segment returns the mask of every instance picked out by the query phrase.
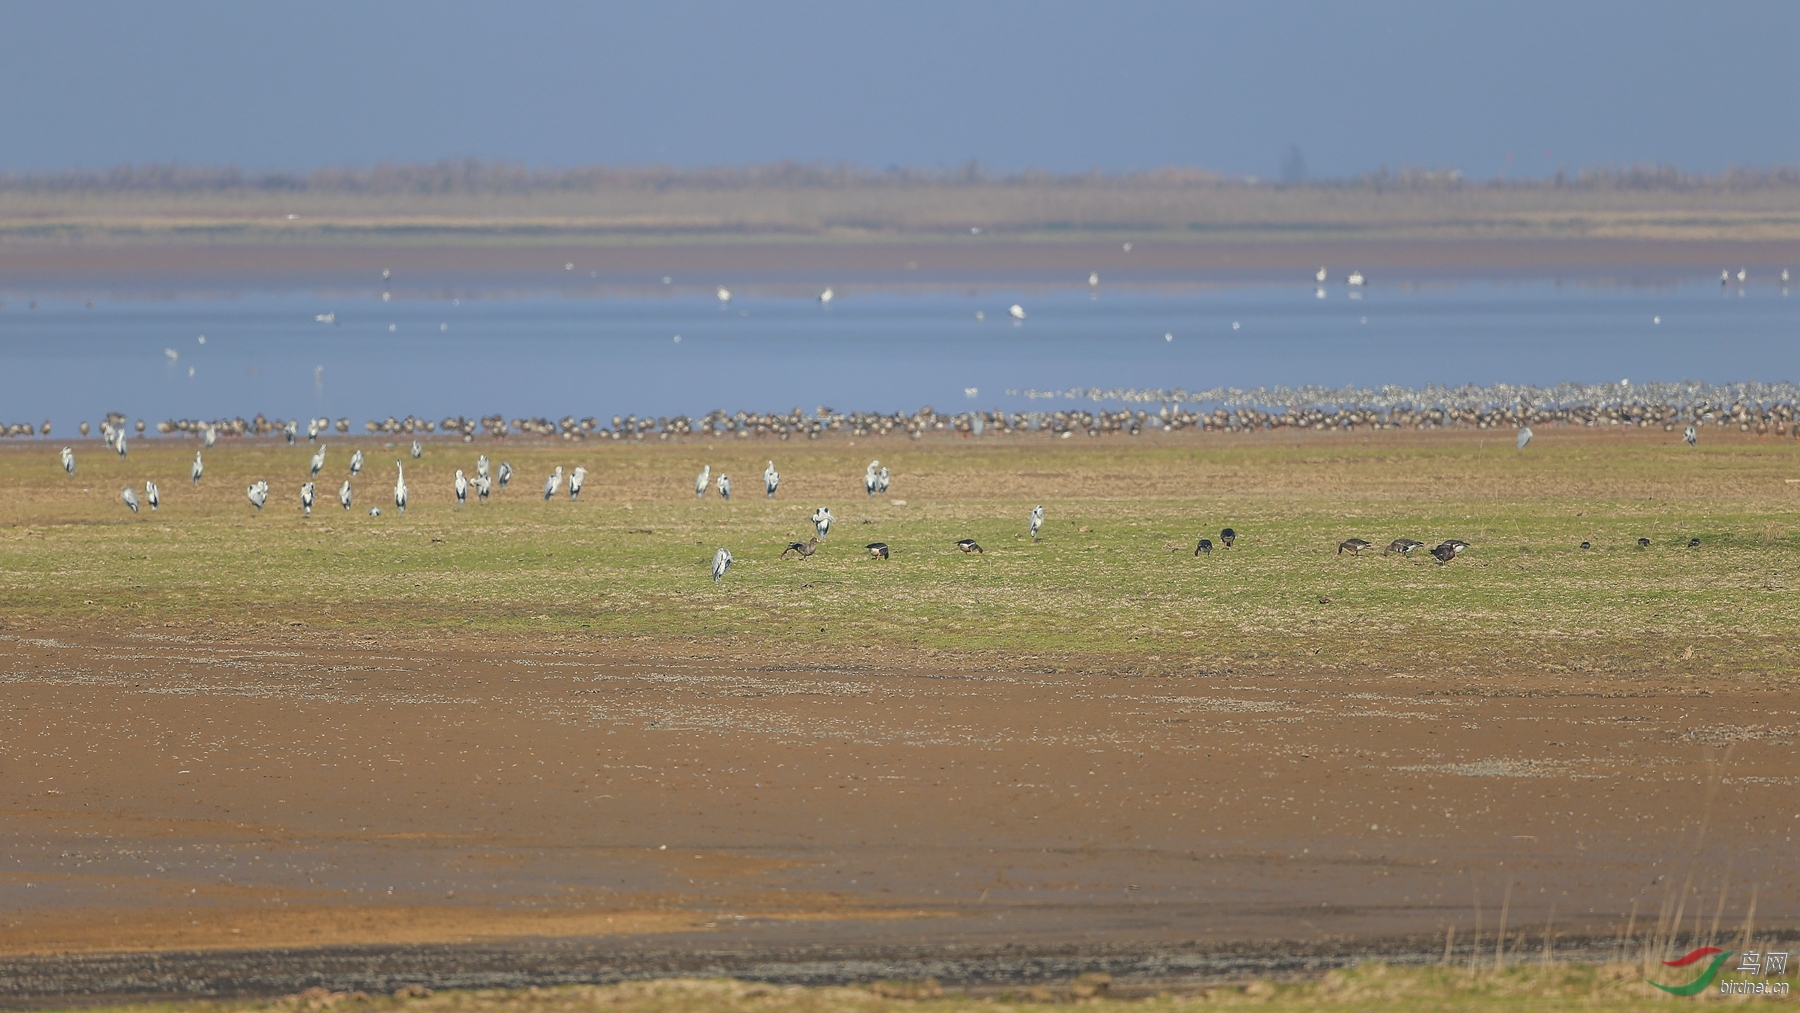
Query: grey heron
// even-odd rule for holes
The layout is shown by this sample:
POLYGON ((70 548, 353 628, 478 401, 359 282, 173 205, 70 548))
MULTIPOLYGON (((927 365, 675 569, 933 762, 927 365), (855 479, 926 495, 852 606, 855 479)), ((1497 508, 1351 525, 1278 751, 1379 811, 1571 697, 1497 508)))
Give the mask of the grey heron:
POLYGON ((887 492, 890 482, 890 474, 888 469, 884 465, 877 474, 877 479, 876 492, 884 494, 887 492))
POLYGON ((551 475, 547 477, 543 489, 543 500, 549 501, 561 485, 563 474, 563 467, 559 464, 551 475))
POLYGON ((119 457, 124 458, 127 456, 127 440, 124 432, 121 429, 117 434, 114 445, 119 457))
POLYGON ((878 461, 872 461, 865 470, 865 491, 871 499, 875 493, 878 482, 878 461))
MULTIPOLYGON (((578 465, 570 475, 568 485, 569 495, 572 501, 578 499, 588 473, 584 466, 578 465)), ((724 481, 723 476, 720 481, 724 481)))
POLYGON ((710 465, 706 465, 696 478, 694 487, 697 498, 704 498, 710 483, 711 472, 710 465))
POLYGON ((1237 534, 1233 528, 1227 527, 1220 532, 1220 538, 1222 543, 1225 548, 1230 549, 1234 544, 1237 534))
POLYGON ((209 424, 206 426, 203 439, 203 444, 205 449, 210 449, 215 445, 217 435, 215 426, 209 424))
POLYGON ((459 507, 465 505, 470 484, 461 469, 456 469, 454 476, 454 490, 459 507))
POLYGON ((353 478, 359 475, 364 463, 364 457, 362 449, 358 449, 353 454, 350 463, 350 474, 353 478))
POLYGON ((204 470, 204 464, 201 450, 196 452, 190 471, 192 483, 196 486, 200 483, 204 470))
POLYGON ((128 486, 122 490, 120 496, 125 505, 129 507, 132 513, 136 514, 139 509, 139 501, 133 489, 128 486))
POLYGON ((350 510, 353 504, 353 491, 350 481, 346 479, 340 487, 339 495, 339 499, 343 509, 347 512, 350 510))
POLYGON ((1352 538, 1341 542, 1338 546, 1338 554, 1342 554, 1346 551, 1350 551, 1353 555, 1360 556, 1360 552, 1373 547, 1371 543, 1360 538, 1352 538))
POLYGON ((291 446, 295 444, 297 439, 297 426, 296 421, 290 419, 283 425, 283 432, 287 443, 291 446))
POLYGON ((1396 552, 1403 555, 1408 555, 1420 548, 1424 548, 1424 542, 1405 537, 1400 537, 1392 541, 1388 547, 1384 550, 1383 555, 1388 555, 1396 552))
POLYGON ((731 492, 731 484, 728 476, 722 472, 717 479, 716 487, 722 499, 729 502, 731 492))
POLYGON ((815 554, 818 542, 816 537, 804 542, 790 542, 779 558, 786 558, 789 553, 796 553, 799 558, 809 558, 815 554))
POLYGON ((1044 511, 1042 505, 1037 505, 1031 510, 1029 523, 1030 535, 1033 541, 1039 540, 1039 534, 1044 518, 1044 511))
POLYGON ((1698 433, 1695 426, 1690 425, 1685 428, 1683 438, 1691 448, 1697 444, 1698 433))
POLYGON ((66 474, 72 477, 75 472, 75 457, 71 447, 66 446, 61 449, 60 455, 62 467, 66 474))
POLYGON ((309 419, 308 428, 308 438, 309 442, 316 442, 317 437, 319 430, 319 420, 315 418, 309 419))
POLYGON ((396 460, 396 466, 398 474, 394 489, 394 502, 399 513, 403 515, 407 506, 408 492, 404 479, 404 472, 402 462, 396 460))
POLYGON ((958 550, 966 554, 973 554, 977 553, 984 554, 984 549, 973 539, 965 538, 957 541, 955 544, 958 550))
POLYGON ((413 459, 419 459, 422 455, 422 444, 416 439, 412 441, 410 451, 413 459))
POLYGON ((1203 537, 1198 540, 1194 554, 1196 557, 1203 554, 1210 554, 1213 548, 1213 544, 1211 540, 1203 537))
POLYGON ((491 491, 492 481, 487 475, 478 473, 475 484, 479 499, 484 503, 488 500, 491 491))
POLYGON ((1524 427, 1518 431, 1516 439, 1516 448, 1521 451, 1526 448, 1534 435, 1529 427, 1524 427))
POLYGON ((160 502, 160 489, 154 481, 148 480, 145 483, 145 500, 152 510, 155 511, 159 508, 160 502))
POLYGON ((763 475, 767 498, 774 498, 778 488, 780 476, 770 459, 763 475))
POLYGON ((312 457, 310 463, 311 477, 315 479, 323 467, 325 459, 326 451, 329 445, 321 445, 318 450, 312 457))
POLYGON ((259 511, 263 508, 267 498, 267 492, 266 483, 259 481, 250 485, 247 490, 247 497, 253 506, 259 511))
POLYGON ((509 462, 502 461, 497 474, 497 478, 499 487, 504 488, 509 482, 513 473, 513 470, 509 462))
POLYGON ((478 456, 476 474, 478 478, 490 476, 490 466, 488 457, 484 454, 478 456))
POLYGON ((834 518, 827 506, 819 506, 811 516, 811 520, 815 527, 817 536, 821 540, 827 539, 830 526, 834 518))
POLYGON ((733 557, 728 549, 720 547, 714 557, 711 570, 712 578, 717 585, 728 571, 733 561, 733 557))
POLYGON ((315 496, 315 482, 307 481, 300 487, 300 500, 303 507, 304 516, 310 516, 315 496))
POLYGON ((872 558, 891 559, 889 545, 882 542, 872 542, 865 545, 865 549, 869 552, 872 558))

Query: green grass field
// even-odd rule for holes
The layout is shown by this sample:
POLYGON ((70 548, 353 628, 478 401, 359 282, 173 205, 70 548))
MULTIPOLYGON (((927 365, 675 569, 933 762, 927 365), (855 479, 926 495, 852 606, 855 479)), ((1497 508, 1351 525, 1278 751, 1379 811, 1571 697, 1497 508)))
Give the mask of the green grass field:
POLYGON ((53 443, 0 448, 0 602, 10 627, 93 629, 215 623, 223 631, 301 625, 310 632, 609 641, 684 654, 749 653, 774 661, 865 662, 884 652, 1017 665, 1095 665, 1150 672, 1246 670, 1291 666, 1581 673, 1793 674, 1800 659, 1800 613, 1793 609, 1800 522, 1800 444, 1721 436, 1691 450, 1666 434, 1548 430, 1522 454, 1506 435, 1463 432, 1054 439, 1015 437, 973 442, 691 442, 684 444, 430 442, 421 461, 371 439, 351 513, 335 504, 351 446, 331 445, 312 518, 297 503, 312 448, 260 441, 218 445, 197 491, 186 480, 192 441, 139 440, 125 461, 85 441, 75 478, 62 474, 53 443), (488 505, 455 506, 450 475, 483 452, 514 465, 516 479, 488 505), (1382 546, 1401 534, 1427 542, 1463 537, 1473 548, 1446 567, 1425 558, 1338 555, 1337 542, 1356 535, 1382 546), (807 538, 814 507, 831 505, 837 523, 812 560, 777 559, 787 541, 807 538), (556 463, 590 469, 582 500, 541 500, 542 479, 556 463), (163 487, 162 510, 131 515, 117 494, 151 477, 163 487), (703 463, 733 476, 736 498, 693 497, 693 477, 703 463), (878 456, 896 476, 887 497, 865 497, 861 471, 878 456), (1239 545, 1195 559, 1195 539, 1231 525, 1239 545), (395 459, 405 460, 412 505, 402 518, 391 504, 395 459), (730 547, 737 563, 718 588, 706 574, 716 548, 730 547), (771 456, 784 476, 778 500, 763 498, 760 473, 771 456), (255 477, 272 483, 271 503, 259 514, 243 494, 255 477), (1028 511, 1041 502, 1048 516, 1040 543, 1026 537, 1028 511), (871 560, 861 546, 877 539, 893 546, 892 560, 871 560), (987 552, 963 556, 951 543, 976 537, 987 552))

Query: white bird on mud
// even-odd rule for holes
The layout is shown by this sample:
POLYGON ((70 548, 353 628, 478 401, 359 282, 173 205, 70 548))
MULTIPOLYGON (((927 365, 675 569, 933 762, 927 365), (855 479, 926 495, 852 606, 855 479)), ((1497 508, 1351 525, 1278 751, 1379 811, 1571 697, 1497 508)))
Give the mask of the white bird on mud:
POLYGON ((456 469, 454 477, 454 490, 459 506, 465 505, 469 488, 469 483, 461 469, 456 469))
POLYGON ((247 497, 254 507, 260 511, 264 506, 267 500, 268 492, 266 482, 258 481, 250 485, 247 490, 247 497))
POLYGON ((877 474, 877 478, 876 493, 885 494, 888 490, 890 482, 890 474, 888 469, 884 465, 877 474))
POLYGON ((1516 445, 1517 449, 1522 451, 1529 443, 1533 437, 1533 433, 1529 427, 1524 427, 1519 430, 1516 440, 1516 445))
POLYGON ((315 482, 309 481, 302 484, 300 491, 300 498, 305 516, 310 516, 315 496, 315 482))
POLYGON ((396 460, 398 475, 394 489, 394 502, 399 513, 404 515, 408 498, 408 491, 405 483, 402 462, 396 460))
POLYGON ((478 474, 475 484, 479 499, 484 503, 487 501, 491 491, 492 481, 486 474, 478 474))
POLYGON ((147 480, 145 484, 145 500, 153 511, 158 510, 160 503, 160 490, 157 484, 153 481, 147 480))
POLYGON ((778 488, 780 476, 770 459, 763 475, 767 498, 774 498, 778 488))
POLYGON ((827 506, 818 507, 810 518, 815 527, 817 535, 820 540, 825 540, 828 535, 829 528, 834 518, 827 506))
POLYGON ((315 479, 323 467, 325 459, 325 456, 328 445, 321 445, 319 449, 312 457, 310 462, 311 476, 315 479))
POLYGON ((347 513, 353 505, 353 492, 351 484, 349 480, 345 480, 340 488, 339 495, 340 504, 347 513))
POLYGON ((1037 505, 1032 510, 1030 516, 1030 536, 1034 541, 1038 540, 1039 534, 1044 518, 1044 511, 1042 505, 1037 505))
POLYGON ((135 514, 139 511, 139 501, 133 489, 128 486, 122 490, 120 496, 125 505, 135 514))
POLYGON ((563 473, 563 467, 558 465, 551 475, 547 477, 543 490, 543 497, 545 501, 549 501, 561 485, 563 473))
POLYGON ((476 470, 476 474, 478 478, 490 476, 489 458, 484 454, 478 457, 476 470))
POLYGON ((587 473, 586 467, 578 465, 570 475, 568 486, 571 500, 577 500, 584 484, 587 473))
POLYGON ((502 461, 497 474, 497 478, 499 487, 504 488, 509 482, 513 473, 513 470, 509 462, 502 461))
POLYGON ((722 499, 729 502, 731 491, 731 484, 729 478, 725 473, 721 472, 717 480, 717 489, 722 499))
POLYGON ((204 435, 203 444, 205 449, 211 449, 215 444, 217 435, 215 426, 211 425, 207 425, 204 435))
POLYGON ((711 472, 710 465, 706 465, 696 478, 694 487, 697 498, 702 498, 705 496, 710 483, 711 472))
POLYGON ((200 483, 204 470, 204 465, 201 451, 197 451, 190 470, 191 482, 196 486, 200 483))
POLYGON ((715 584, 719 583, 728 571, 733 561, 733 557, 728 549, 721 547, 716 553, 712 563, 711 574, 715 584))
POLYGON ((415 459, 419 459, 422 454, 422 445, 417 439, 411 442, 411 456, 415 459))
POLYGON ((350 463, 350 474, 353 478, 359 475, 364 463, 364 457, 362 449, 358 449, 353 454, 350 463))
POLYGON ((61 449, 60 455, 62 467, 69 476, 73 476, 75 472, 75 457, 71 447, 66 446, 61 449))
POLYGON ((1684 431, 1684 438, 1690 447, 1695 446, 1697 442, 1698 433, 1696 429, 1693 425, 1688 425, 1684 431))

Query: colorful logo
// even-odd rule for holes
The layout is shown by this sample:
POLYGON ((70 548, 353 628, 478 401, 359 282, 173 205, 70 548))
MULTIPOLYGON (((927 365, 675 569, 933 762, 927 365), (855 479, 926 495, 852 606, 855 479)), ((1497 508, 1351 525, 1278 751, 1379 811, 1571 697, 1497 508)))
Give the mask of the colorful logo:
POLYGON ((1716 979, 1724 963, 1736 952, 1708 946, 1694 949, 1679 959, 1661 962, 1667 967, 1687 967, 1710 956, 1711 961, 1702 973, 1690 983, 1679 986, 1671 986, 1648 982, 1655 987, 1676 996, 1693 996, 1705 989, 1716 979))

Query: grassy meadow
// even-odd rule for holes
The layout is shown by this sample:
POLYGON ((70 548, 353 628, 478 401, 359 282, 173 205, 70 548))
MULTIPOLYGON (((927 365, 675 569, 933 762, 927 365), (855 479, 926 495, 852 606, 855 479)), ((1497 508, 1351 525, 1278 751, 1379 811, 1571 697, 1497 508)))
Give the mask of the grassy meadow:
POLYGON ((197 490, 186 479, 196 440, 139 439, 122 460, 93 440, 76 443, 77 475, 64 476, 50 440, 0 447, 0 606, 8 628, 116 630, 159 626, 408 637, 615 643, 622 651, 742 657, 776 663, 947 662, 1159 672, 1251 671, 1289 665, 1480 673, 1790 675, 1800 668, 1800 610, 1795 610, 1800 517, 1800 443, 1712 433, 1694 450, 1670 434, 1548 428, 1521 454, 1508 433, 1196 434, 1056 440, 1036 435, 945 442, 692 440, 682 442, 428 441, 422 460, 376 438, 331 443, 310 519, 297 502, 314 447, 273 441, 220 441, 197 490), (488 504, 455 505, 452 471, 474 472, 477 452, 514 465, 516 478, 488 504), (1462 537, 1473 546, 1450 565, 1378 553, 1402 534, 1428 543, 1462 537), (830 505, 837 520, 813 559, 777 558, 788 542, 808 538, 814 507, 830 505), (590 471, 580 501, 541 499, 544 478, 556 464, 590 471), (732 476, 735 498, 694 497, 693 476, 706 464, 732 476), (151 478, 162 486, 162 509, 130 514, 118 493, 151 478), (353 446, 368 456, 350 513, 335 501, 353 446), (873 457, 893 470, 891 492, 871 499, 862 492, 863 466, 873 457), (1238 547, 1195 558, 1195 541, 1232 526, 1238 547), (392 505, 396 460, 405 461, 411 504, 403 517, 392 505), (709 560, 724 545, 737 561, 721 586, 708 579, 709 560), (771 457, 783 476, 777 499, 764 499, 760 474, 771 457), (254 510, 244 488, 259 477, 273 487, 268 507, 254 510), (1027 514, 1040 502, 1047 516, 1041 542, 1027 538, 1027 514), (1335 548, 1353 535, 1378 546, 1358 559, 1335 548), (892 546, 891 560, 870 559, 861 546, 877 539, 892 546), (986 553, 964 556, 952 542, 975 537, 986 553))

